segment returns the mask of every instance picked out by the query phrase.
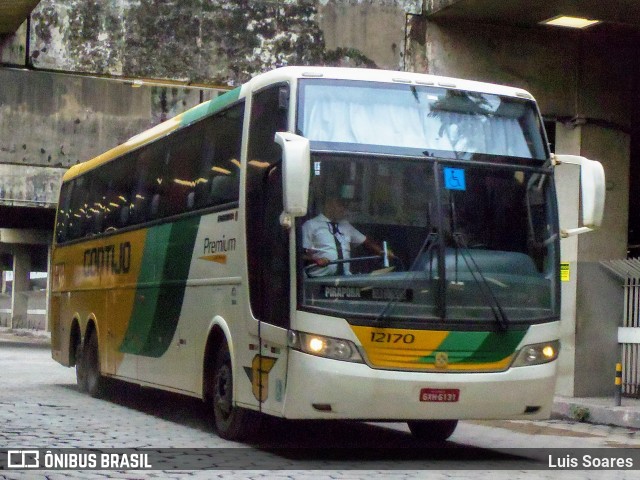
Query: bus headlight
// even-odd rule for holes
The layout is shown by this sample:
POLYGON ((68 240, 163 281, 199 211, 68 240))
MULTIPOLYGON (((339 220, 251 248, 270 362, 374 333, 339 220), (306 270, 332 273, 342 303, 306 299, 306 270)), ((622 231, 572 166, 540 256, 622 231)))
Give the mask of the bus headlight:
POLYGON ((527 366, 547 363, 557 359, 560 349, 560 342, 557 340, 549 342, 527 345, 521 349, 512 365, 514 367, 527 366))
POLYGON ((363 363, 363 359, 354 343, 348 340, 335 338, 314 334, 292 331, 288 332, 288 342, 290 347, 308 354, 339 360, 363 363))

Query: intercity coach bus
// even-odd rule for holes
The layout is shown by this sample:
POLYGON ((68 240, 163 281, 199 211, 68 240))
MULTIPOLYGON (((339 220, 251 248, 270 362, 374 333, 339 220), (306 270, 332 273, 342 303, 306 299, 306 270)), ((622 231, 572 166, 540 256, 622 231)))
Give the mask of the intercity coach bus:
POLYGON ((97 397, 117 379, 201 398, 211 405, 216 430, 223 439, 250 439, 265 415, 293 419, 348 419, 407 422, 412 434, 421 439, 444 440, 452 434, 459 419, 538 419, 550 416, 560 344, 559 230, 553 169, 561 161, 580 164, 583 226, 565 234, 580 233, 601 224, 604 198, 604 172, 598 161, 550 154, 539 111, 532 96, 521 89, 406 72, 315 67, 284 67, 255 77, 247 83, 136 136, 100 156, 71 168, 64 176, 57 213, 51 267, 50 317, 53 359, 76 370, 79 389, 97 397), (327 198, 337 196, 348 213, 349 225, 384 249, 376 256, 353 244, 349 255, 329 263, 349 263, 349 269, 319 271, 303 248, 303 223, 318 216, 327 198))

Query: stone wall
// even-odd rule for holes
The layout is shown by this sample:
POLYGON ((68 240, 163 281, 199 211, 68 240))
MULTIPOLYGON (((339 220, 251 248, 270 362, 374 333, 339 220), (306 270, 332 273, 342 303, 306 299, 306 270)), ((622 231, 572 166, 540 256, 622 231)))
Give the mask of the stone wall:
POLYGON ((116 0, 109 2, 93 0, 42 0, 16 35, 0 44, 0 61, 7 65, 28 66, 30 71, 0 68, 0 163, 65 168, 94 156, 218 93, 215 87, 227 88, 245 81, 256 74, 285 64, 316 64, 375 67, 399 69, 404 61, 405 19, 407 14, 421 12, 422 0, 239 0, 116 0), (132 88, 132 80, 138 78, 181 83, 175 87, 152 87, 132 88))
MULTIPOLYGON (((0 69, 0 164, 14 164, 65 168, 93 157, 125 141, 132 136, 197 104, 204 99, 209 99, 218 92, 187 88, 142 87, 134 88, 129 84, 101 79, 22 70, 0 69)), ((5 192, 10 188, 4 185, 5 192)))
POLYGON ((108 2, 93 0, 42 0, 31 15, 29 62, 34 68, 104 74, 129 77, 152 77, 218 85, 234 85, 245 81, 258 73, 283 65, 326 64, 398 68, 403 58, 405 14, 421 12, 421 0, 260 0, 119 0, 108 2))

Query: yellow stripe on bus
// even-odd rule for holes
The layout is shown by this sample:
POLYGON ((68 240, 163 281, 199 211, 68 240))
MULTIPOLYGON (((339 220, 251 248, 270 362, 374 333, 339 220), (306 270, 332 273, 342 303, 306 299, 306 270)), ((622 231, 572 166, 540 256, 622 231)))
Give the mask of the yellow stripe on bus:
POLYGON ((70 292, 69 296, 63 295, 61 309, 67 308, 65 317, 70 318, 77 314, 82 322, 92 319, 97 321, 100 345, 107 345, 101 352, 101 361, 106 362, 105 354, 107 350, 111 356, 107 363, 117 369, 124 355, 116 350, 121 343, 128 328, 135 302, 145 300, 135 296, 137 283, 140 273, 148 228, 91 241, 58 247, 55 251, 52 263, 60 273, 53 288, 54 293, 70 292))
POLYGON ((477 343, 482 334, 474 339, 465 339, 466 335, 462 332, 439 331, 351 326, 354 332, 360 341, 363 348, 371 365, 381 368, 427 371, 501 371, 508 368, 516 352, 512 349, 500 358, 491 358, 497 352, 484 352, 480 349, 482 342, 477 343), (491 361, 481 361, 484 353, 490 354, 483 356, 491 361))

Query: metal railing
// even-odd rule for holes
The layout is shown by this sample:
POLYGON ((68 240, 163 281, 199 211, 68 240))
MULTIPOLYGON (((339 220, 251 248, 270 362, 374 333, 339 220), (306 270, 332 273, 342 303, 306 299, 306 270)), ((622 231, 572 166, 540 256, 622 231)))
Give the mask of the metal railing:
POLYGON ((0 197, 0 204, 8 206, 22 206, 37 207, 54 208, 57 204, 57 200, 40 200, 18 199, 4 197, 0 197))
POLYGON ((618 328, 618 341, 621 346, 622 366, 622 395, 630 397, 640 397, 640 258, 622 260, 613 260, 600 263, 623 280, 624 300, 623 325, 618 328))

